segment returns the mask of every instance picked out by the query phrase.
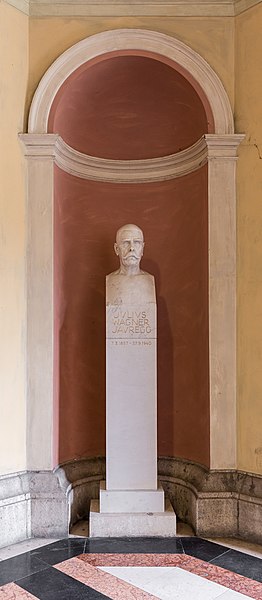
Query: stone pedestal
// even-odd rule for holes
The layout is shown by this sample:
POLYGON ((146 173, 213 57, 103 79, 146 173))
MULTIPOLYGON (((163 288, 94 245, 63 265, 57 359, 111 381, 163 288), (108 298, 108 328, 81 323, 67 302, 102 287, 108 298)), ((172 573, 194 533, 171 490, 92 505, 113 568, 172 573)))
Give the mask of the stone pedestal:
POLYGON ((167 499, 165 505, 165 510, 161 512, 146 512, 106 513, 99 512, 99 500, 92 500, 90 507, 90 519, 89 536, 94 537, 172 537, 176 535, 176 517, 171 504, 167 499))
POLYGON ((165 510, 164 503, 164 494, 162 486, 160 485, 157 490, 142 490, 138 489, 132 490, 126 490, 122 489, 118 490, 110 490, 106 489, 105 481, 102 481, 100 485, 100 513, 125 513, 129 512, 134 513, 162 512, 165 510))
MULTIPOLYGON (((139 490, 140 496, 143 490, 157 493, 157 429, 156 352, 156 302, 146 302, 139 304, 107 305, 106 371, 106 389, 107 397, 106 420, 106 490, 139 490)), ((161 505, 157 510, 163 510, 163 500, 161 505)))
MULTIPOLYGON (((154 280, 151 275, 145 274, 144 278, 136 280, 137 290, 131 290, 131 302, 107 303, 106 312, 106 474, 106 482, 100 482, 100 502, 92 501, 90 511, 90 537, 145 536, 171 536, 176 534, 176 519, 170 502, 165 508, 164 491, 157 481, 157 341, 156 306, 154 280)), ((122 292, 121 299, 126 301, 126 296, 122 292)))
POLYGON ((120 268, 106 277, 106 482, 102 482, 100 488, 100 503, 92 501, 90 512, 90 536, 151 536, 174 535, 176 530, 176 519, 171 506, 165 511, 164 491, 157 481, 157 314, 154 276, 141 270, 139 266, 143 254, 144 244, 143 231, 138 227, 129 223, 118 230, 114 247, 116 253, 120 260, 120 268))

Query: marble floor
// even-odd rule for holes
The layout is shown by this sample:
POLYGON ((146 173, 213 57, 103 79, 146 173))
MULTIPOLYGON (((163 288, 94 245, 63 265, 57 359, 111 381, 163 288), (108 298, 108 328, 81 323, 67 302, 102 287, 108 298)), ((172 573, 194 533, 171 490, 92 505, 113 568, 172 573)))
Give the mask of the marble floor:
POLYGON ((262 600, 262 547, 237 540, 207 540, 193 536, 189 528, 179 526, 177 538, 130 538, 88 539, 86 526, 84 522, 76 527, 69 538, 61 540, 30 540, 0 550, 0 600, 82 600, 86 599, 95 600, 103 599, 120 600, 152 600, 156 598, 164 600, 243 600, 252 598, 262 600))

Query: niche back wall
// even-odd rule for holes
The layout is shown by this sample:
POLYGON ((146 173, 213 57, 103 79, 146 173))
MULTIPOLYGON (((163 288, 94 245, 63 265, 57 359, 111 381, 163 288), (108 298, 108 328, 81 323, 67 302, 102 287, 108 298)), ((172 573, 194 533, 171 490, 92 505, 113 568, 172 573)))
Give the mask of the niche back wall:
MULTIPOLYGON (((105 275, 117 268, 118 262, 112 249, 117 228, 127 222, 136 222, 144 231, 146 244, 142 267, 156 276, 158 303, 158 437, 159 455, 183 457, 209 466, 209 390, 208 355, 208 257, 207 168, 203 167, 187 176, 163 182, 138 184, 118 184, 90 181, 72 176, 55 167, 55 329, 57 402, 59 406, 59 462, 90 456, 105 455, 105 304, 104 293, 105 275)), ((80 69, 64 85, 54 103, 50 118, 49 130, 60 134, 69 145, 86 154, 115 159, 137 159, 164 156, 188 147, 209 130, 206 115, 196 91, 184 77, 169 66, 146 57, 118 56, 80 69)))

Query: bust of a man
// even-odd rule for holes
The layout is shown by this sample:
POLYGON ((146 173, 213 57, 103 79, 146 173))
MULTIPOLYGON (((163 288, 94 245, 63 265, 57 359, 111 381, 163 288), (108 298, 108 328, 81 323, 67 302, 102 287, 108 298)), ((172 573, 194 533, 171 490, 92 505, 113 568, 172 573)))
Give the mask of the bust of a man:
POLYGON ((143 271, 140 268, 140 262, 143 255, 144 247, 144 238, 142 230, 137 226, 133 224, 126 224, 119 229, 116 234, 116 241, 114 245, 114 250, 120 261, 119 269, 106 277, 106 303, 118 305, 123 304, 140 304, 146 302, 155 302, 155 285, 153 275, 143 271))

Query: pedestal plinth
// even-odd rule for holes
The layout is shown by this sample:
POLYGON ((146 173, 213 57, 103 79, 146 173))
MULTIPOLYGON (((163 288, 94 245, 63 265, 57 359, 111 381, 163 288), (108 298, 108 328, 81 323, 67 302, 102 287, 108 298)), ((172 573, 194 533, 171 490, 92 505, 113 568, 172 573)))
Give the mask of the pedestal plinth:
POLYGON ((171 505, 170 501, 166 499, 165 504, 165 510, 162 512, 146 512, 137 513, 131 512, 121 513, 117 512, 113 513, 100 513, 99 500, 92 500, 90 506, 90 516, 89 537, 155 537, 174 537, 176 534, 176 516, 171 505))
POLYGON ((102 481, 100 484, 100 513, 125 513, 129 512, 133 513, 164 512, 164 494, 162 486, 160 485, 157 490, 141 490, 137 489, 133 490, 110 490, 106 489, 106 482, 102 481))

